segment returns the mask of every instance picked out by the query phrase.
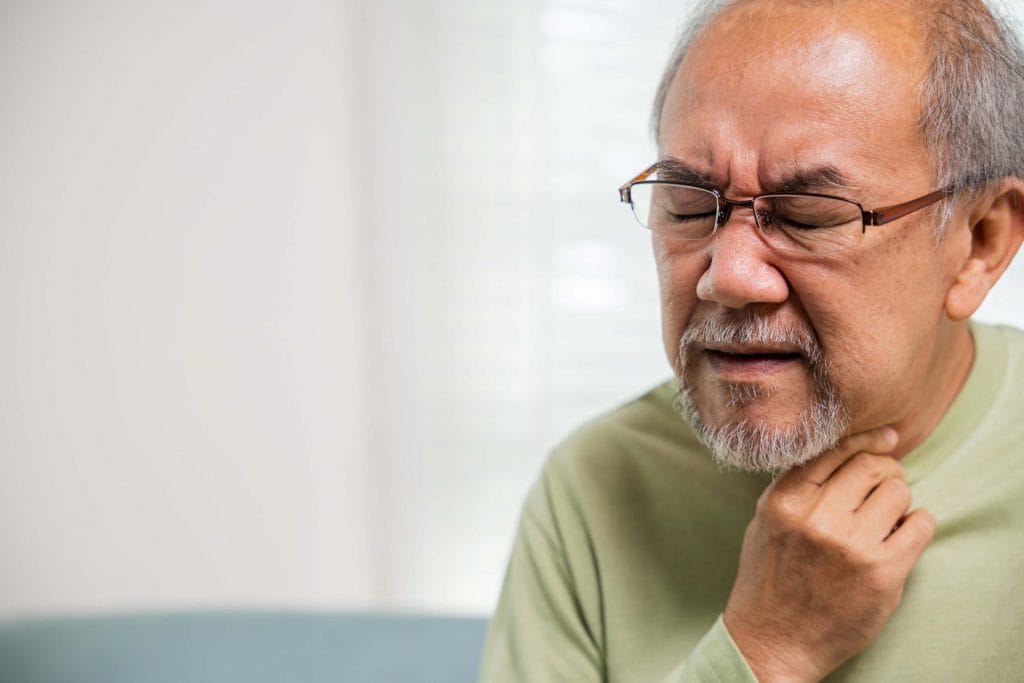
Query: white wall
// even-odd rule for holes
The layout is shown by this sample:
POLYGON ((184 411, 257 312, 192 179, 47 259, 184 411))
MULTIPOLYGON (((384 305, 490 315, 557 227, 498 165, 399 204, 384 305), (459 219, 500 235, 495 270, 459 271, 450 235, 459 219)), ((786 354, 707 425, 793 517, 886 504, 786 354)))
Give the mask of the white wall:
MULTIPOLYGON (((0 10, 0 446, 0 615, 170 607, 293 606, 488 611, 496 595, 520 502, 548 448, 578 422, 668 376, 658 337, 657 300, 646 235, 616 202, 615 188, 653 155, 645 130, 648 103, 682 8, 678 2, 651 0, 643 10, 607 0, 293 2, 65 0, 51 3, 7 2, 0 10)), ((993 294, 980 317, 1024 325, 1022 260, 993 294)))
POLYGON ((0 614, 218 603, 368 603, 380 598, 377 537, 366 503, 374 494, 362 383, 367 354, 363 215, 358 168, 361 122, 356 102, 355 24, 348 4, 315 2, 128 2, 93 0, 89 2, 5 3, 0 11, 0 188, 0 321, 0 463, 0 614))

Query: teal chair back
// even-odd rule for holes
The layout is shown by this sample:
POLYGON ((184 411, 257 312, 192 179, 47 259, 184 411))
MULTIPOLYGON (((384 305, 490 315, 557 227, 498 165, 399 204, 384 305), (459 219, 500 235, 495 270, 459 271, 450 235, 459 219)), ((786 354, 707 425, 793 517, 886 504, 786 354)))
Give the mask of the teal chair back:
POLYGON ((0 683, 14 683, 327 683, 398 683, 469 683, 476 680, 486 623, 484 619, 368 614, 188 612, 167 614, 17 620, 0 624, 0 683))

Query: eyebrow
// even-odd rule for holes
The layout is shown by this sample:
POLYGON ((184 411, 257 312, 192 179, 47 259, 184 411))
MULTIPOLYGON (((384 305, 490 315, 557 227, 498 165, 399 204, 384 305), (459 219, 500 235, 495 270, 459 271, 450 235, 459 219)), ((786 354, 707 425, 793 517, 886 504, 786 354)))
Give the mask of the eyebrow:
MULTIPOLYGON (((797 167, 786 172, 779 180, 763 190, 764 193, 775 194, 830 191, 838 189, 845 190, 854 189, 848 178, 831 163, 807 167, 797 167)), ((678 158, 664 155, 657 163, 658 175, 659 179, 709 189, 720 189, 721 185, 678 158)))
POLYGON ((806 168, 798 168, 783 176, 773 188, 773 193, 794 193, 841 189, 846 191, 854 188, 845 175, 830 163, 817 166, 806 168))
POLYGON ((703 174, 676 157, 664 156, 657 161, 657 170, 659 180, 689 185, 706 189, 718 189, 720 185, 703 174))

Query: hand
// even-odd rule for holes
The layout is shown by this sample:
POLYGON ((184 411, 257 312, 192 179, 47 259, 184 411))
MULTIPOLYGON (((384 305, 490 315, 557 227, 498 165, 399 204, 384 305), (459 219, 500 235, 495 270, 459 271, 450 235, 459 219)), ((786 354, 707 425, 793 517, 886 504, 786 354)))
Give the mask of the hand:
POLYGON ((908 514, 912 497, 901 464, 888 454, 895 446, 899 437, 891 426, 847 436, 836 448, 776 479, 759 498, 755 515, 744 536, 737 578, 724 611, 724 623, 759 681, 818 681, 873 640, 898 606, 906 578, 934 536, 935 518, 922 508, 908 514))

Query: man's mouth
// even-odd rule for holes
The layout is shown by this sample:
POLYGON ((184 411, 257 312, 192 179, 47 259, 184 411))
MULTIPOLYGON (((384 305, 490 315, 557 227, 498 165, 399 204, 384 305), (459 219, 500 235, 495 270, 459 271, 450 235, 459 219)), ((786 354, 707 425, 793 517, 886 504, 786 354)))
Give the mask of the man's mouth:
POLYGON ((803 360, 804 356, 800 351, 792 349, 776 349, 752 346, 744 347, 730 345, 717 348, 705 348, 705 354, 712 368, 724 379, 736 381, 749 380, 779 372, 803 360))

